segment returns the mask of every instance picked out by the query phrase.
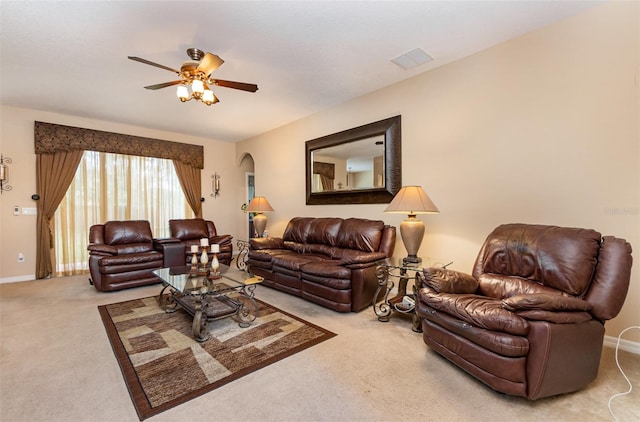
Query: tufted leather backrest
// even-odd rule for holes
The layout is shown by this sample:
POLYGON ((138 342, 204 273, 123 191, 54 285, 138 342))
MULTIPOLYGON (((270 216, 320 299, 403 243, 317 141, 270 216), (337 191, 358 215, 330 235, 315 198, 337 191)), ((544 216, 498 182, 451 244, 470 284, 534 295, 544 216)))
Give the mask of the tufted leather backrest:
POLYGON ((108 245, 112 247, 113 253, 117 255, 148 252, 153 250, 153 238, 149 222, 144 220, 129 220, 127 221, 109 221, 102 225, 95 225, 90 228, 90 243, 108 245))
POLYGON ((283 234, 284 241, 289 242, 302 243, 306 243, 309 234, 311 222, 315 219, 314 218, 308 217, 295 217, 290 220, 283 234))
POLYGON ((478 280, 481 274, 488 273, 523 278, 582 298, 589 287, 596 267, 600 246, 601 234, 593 230, 539 225, 517 224, 506 224, 498 227, 488 236, 476 260, 473 275, 478 280))
POLYGON ((473 269, 473 276, 478 280, 480 293, 491 297, 506 298, 517 295, 537 293, 569 295, 581 298, 593 306, 590 312, 596 319, 603 321, 613 318, 620 312, 628 291, 632 264, 632 248, 626 240, 608 236, 601 238, 601 234, 591 229, 568 228, 541 225, 507 224, 498 227, 488 236, 479 253, 473 269))
POLYGON ((104 224, 104 242, 108 245, 121 245, 137 243, 153 243, 153 238, 149 222, 142 220, 131 220, 129 221, 109 221, 104 224))
POLYGON ((355 249, 367 252, 373 252, 378 251, 382 237, 382 231, 385 226, 383 221, 379 220, 371 220, 356 218, 348 218, 343 221, 337 240, 337 246, 348 249, 355 249))
POLYGON ((192 219, 175 219, 169 220, 169 224, 171 236, 183 240, 210 238, 209 229, 207 225, 208 222, 203 219, 197 218, 192 219))

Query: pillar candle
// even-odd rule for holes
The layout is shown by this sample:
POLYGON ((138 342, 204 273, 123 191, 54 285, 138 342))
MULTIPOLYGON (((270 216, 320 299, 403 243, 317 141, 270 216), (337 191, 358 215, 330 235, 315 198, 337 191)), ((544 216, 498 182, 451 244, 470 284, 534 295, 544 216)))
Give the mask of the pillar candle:
POLYGON ((193 245, 191 245, 190 250, 193 253, 197 253, 199 249, 197 244, 196 246, 195 244, 193 245))
POLYGON ((219 244, 212 244, 211 247, 211 252, 214 253, 219 253, 220 251, 219 244))
POLYGON ((203 247, 209 246, 209 242, 208 238, 202 238, 200 241, 200 245, 203 247))

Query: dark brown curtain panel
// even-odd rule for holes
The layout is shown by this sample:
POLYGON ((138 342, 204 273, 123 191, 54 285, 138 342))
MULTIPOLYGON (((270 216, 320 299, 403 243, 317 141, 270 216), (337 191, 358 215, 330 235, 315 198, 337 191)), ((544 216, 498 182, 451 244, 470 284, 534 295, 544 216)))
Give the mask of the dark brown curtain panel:
POLYGON ((200 199, 201 191, 201 173, 200 169, 174 159, 173 162, 177 175, 187 201, 196 215, 197 218, 202 218, 202 203, 200 199))
POLYGON ((36 154, 36 190, 40 196, 37 206, 37 228, 36 279, 47 278, 53 271, 51 253, 53 246, 51 227, 51 221, 58 206, 65 195, 68 188, 72 181, 83 154, 82 150, 75 151, 63 151, 50 154, 36 154))

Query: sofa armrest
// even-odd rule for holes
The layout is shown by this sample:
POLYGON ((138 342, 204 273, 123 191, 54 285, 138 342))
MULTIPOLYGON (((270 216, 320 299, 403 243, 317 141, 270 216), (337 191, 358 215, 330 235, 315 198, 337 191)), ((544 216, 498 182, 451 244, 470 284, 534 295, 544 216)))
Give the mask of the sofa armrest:
POLYGON ((168 238, 163 238, 153 239, 154 246, 155 245, 164 244, 175 243, 179 243, 182 241, 179 239, 174 237, 170 237, 168 238))
POLYGON ((225 235, 219 235, 213 236, 209 238, 210 244, 219 244, 222 248, 222 246, 231 245, 232 243, 233 236, 227 234, 225 235))
POLYGON ((371 252, 373 253, 358 252, 354 251, 354 253, 349 255, 344 254, 340 260, 341 265, 367 264, 374 264, 386 258, 385 253, 381 252, 371 252))
POLYGON ((285 249, 284 241, 282 238, 269 237, 265 238, 250 238, 250 250, 271 249, 285 249))
POLYGON ((109 256, 117 255, 117 249, 112 246, 104 244, 89 244, 87 249, 88 249, 90 255, 94 255, 109 256))
POLYGON ((533 310, 557 312, 585 311, 589 311, 594 307, 590 303, 584 300, 569 296, 564 296, 552 294, 540 293, 535 294, 530 294, 518 295, 502 300, 502 307, 512 312, 533 310))
POLYGON ((469 274, 443 268, 433 267, 423 269, 422 273, 416 274, 421 280, 421 286, 428 286, 438 293, 468 294, 472 294, 476 292, 478 288, 478 281, 469 274))
POLYGON ((177 238, 166 238, 164 239, 154 239, 154 249, 162 253, 163 255, 163 267, 167 268, 172 267, 185 266, 185 244, 177 238))

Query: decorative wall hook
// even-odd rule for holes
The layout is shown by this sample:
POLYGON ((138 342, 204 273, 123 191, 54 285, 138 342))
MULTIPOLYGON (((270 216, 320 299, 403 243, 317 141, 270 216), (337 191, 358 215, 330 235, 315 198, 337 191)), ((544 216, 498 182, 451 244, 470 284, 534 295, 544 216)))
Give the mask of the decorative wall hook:
POLYGON ((211 196, 215 198, 219 195, 220 189, 220 177, 217 173, 213 173, 215 174, 211 176, 212 180, 212 191, 211 196))
POLYGON ((11 164, 13 160, 0 154, 0 195, 4 191, 8 191, 12 190, 12 186, 11 186, 6 183, 8 180, 8 168, 7 164, 11 164))

